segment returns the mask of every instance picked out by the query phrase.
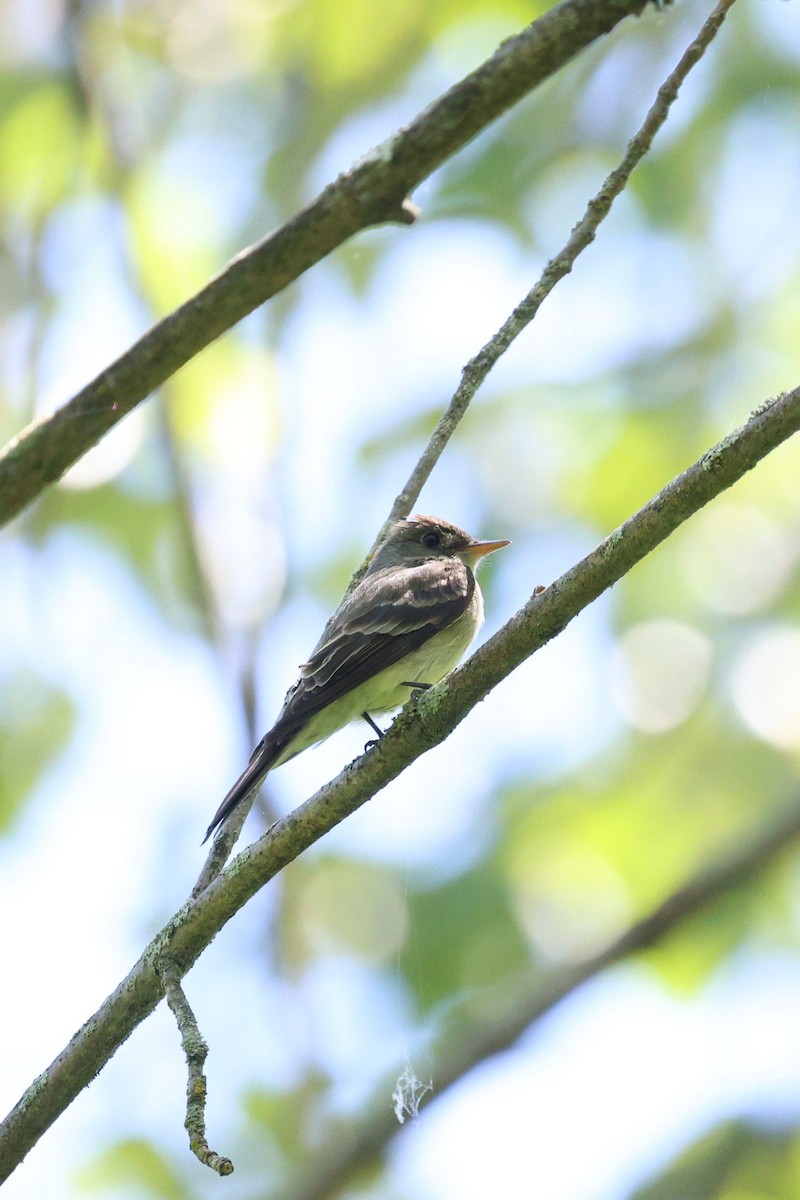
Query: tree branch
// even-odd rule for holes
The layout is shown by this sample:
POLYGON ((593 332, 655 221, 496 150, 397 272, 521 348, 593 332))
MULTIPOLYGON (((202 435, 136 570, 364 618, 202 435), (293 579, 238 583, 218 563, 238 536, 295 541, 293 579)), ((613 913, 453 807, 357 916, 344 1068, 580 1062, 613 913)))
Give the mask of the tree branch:
POLYGON ((233 1173, 234 1165, 230 1159, 209 1149, 206 1137, 205 1112, 207 1093, 207 1082, 203 1069, 208 1052, 208 1046, 202 1036, 195 1016, 181 985, 179 973, 171 959, 164 957, 156 964, 165 992, 169 1007, 176 1019, 187 1064, 187 1097, 185 1127, 189 1136, 190 1148, 202 1164, 209 1167, 222 1177, 233 1173))
POLYGON ((183 976, 213 938, 247 900, 297 856, 394 779, 412 761, 445 738, 489 691, 689 518, 800 428, 800 388, 764 403, 743 427, 726 437, 541 594, 536 595, 461 667, 402 712, 380 743, 246 849, 196 899, 188 901, 151 942, 129 974, 44 1073, 30 1087, 0 1127, 0 1182, 4 1181, 42 1135, 160 1001, 164 987, 156 966, 167 954, 183 976))
POLYGON ((416 212, 406 197, 418 184, 517 101, 627 16, 641 13, 648 0, 565 0, 516 36, 504 42, 490 58, 324 190, 309 206, 273 233, 238 255, 213 281, 153 327, 126 352, 55 413, 31 424, 9 443, 0 456, 0 527, 25 508, 46 486, 55 481, 123 417, 197 353, 359 231, 385 221, 413 222, 416 212))

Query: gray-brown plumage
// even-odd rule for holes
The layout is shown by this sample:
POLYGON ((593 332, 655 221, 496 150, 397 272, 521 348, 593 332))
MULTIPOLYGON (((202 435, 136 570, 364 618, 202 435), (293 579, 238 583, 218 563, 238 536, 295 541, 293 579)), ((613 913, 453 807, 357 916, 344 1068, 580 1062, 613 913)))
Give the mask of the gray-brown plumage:
POLYGON ((357 718, 398 709, 409 697, 411 685, 431 686, 458 663, 483 622, 483 599, 474 573, 483 556, 509 543, 505 541, 478 542, 453 524, 428 516, 419 515, 396 522, 375 552, 361 581, 341 604, 289 692, 275 724, 255 749, 247 768, 223 800, 206 833, 206 839, 263 780, 268 771, 357 718))

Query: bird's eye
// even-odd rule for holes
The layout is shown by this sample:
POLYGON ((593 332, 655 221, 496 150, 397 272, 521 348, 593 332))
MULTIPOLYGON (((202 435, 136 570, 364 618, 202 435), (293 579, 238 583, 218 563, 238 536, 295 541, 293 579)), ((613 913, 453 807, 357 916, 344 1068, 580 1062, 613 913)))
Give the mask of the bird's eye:
POLYGON ((431 531, 424 534, 421 540, 425 546, 432 549, 438 547, 441 541, 440 535, 435 532, 431 531))

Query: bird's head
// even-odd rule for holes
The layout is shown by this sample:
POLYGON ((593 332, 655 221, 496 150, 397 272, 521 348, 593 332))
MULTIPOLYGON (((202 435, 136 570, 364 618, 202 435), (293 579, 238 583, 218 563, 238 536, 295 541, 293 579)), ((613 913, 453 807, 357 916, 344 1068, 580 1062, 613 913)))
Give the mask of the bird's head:
POLYGON ((369 573, 394 566, 415 566, 432 560, 455 557, 460 559, 474 571, 484 556, 509 544, 508 540, 478 541, 457 526, 440 518, 418 514, 396 522, 376 551, 369 566, 369 573))

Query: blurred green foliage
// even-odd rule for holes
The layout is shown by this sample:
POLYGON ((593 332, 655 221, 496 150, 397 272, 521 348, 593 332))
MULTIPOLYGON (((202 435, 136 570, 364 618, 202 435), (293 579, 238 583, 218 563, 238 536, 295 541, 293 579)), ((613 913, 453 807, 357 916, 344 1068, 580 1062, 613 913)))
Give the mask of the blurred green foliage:
POLYGON ((78 1182, 86 1195, 143 1195, 159 1197, 163 1200, 181 1200, 188 1195, 178 1171, 153 1145, 141 1139, 130 1139, 117 1143, 106 1150, 88 1167, 81 1171, 78 1182))
POLYGON ((673 1200, 677 1195, 692 1200, 741 1200, 769 1197, 773 1200, 788 1200, 795 1195, 798 1185, 798 1142, 796 1137, 780 1130, 770 1131, 742 1122, 728 1122, 716 1128, 677 1160, 661 1179, 637 1191, 630 1200, 673 1200))

